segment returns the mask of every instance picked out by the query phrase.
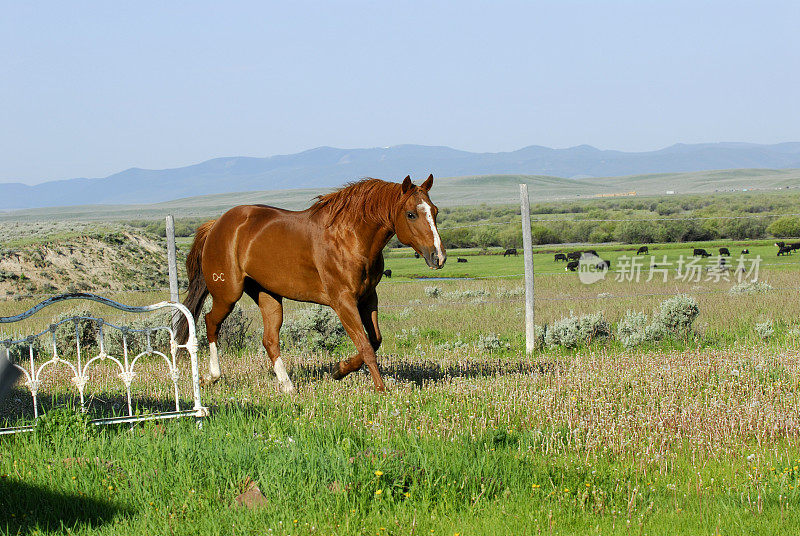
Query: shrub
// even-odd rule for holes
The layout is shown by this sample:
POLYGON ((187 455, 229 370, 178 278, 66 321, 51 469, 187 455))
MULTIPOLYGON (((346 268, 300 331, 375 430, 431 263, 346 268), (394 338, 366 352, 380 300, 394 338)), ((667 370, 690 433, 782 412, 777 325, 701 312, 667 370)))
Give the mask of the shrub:
POLYGON ((521 248, 523 243, 522 238, 522 230, 516 225, 511 227, 507 227, 499 231, 497 237, 498 237, 499 244, 505 248, 521 248))
POLYGON ((476 345, 478 349, 490 352, 505 349, 510 349, 510 344, 502 340, 498 335, 489 333, 491 334, 484 335, 480 335, 476 345))
POLYGON ((678 295, 667 299, 662 302, 654 314, 653 323, 657 325, 653 330, 663 329, 666 333, 674 335, 684 335, 691 331, 692 324, 699 314, 699 305, 695 299, 686 295, 678 295))
POLYGON ((435 345, 435 349, 449 351, 469 348, 469 345, 461 339, 461 334, 457 332, 456 339, 443 342, 435 345))
POLYGON ((605 338, 611 336, 612 333, 610 324, 604 320, 601 312, 598 313, 586 315, 580 318, 579 326, 582 337, 588 342, 596 338, 605 338))
POLYGON ((648 317, 644 313, 629 310, 617 325, 617 338, 624 346, 630 348, 648 342, 655 342, 671 336, 685 336, 691 332, 692 325, 699 313, 699 307, 695 299, 684 295, 678 295, 663 301, 654 312, 652 322, 648 324, 648 317))
MULTIPOLYGON (((28 339, 24 342, 8 346, 8 356, 11 361, 25 368, 25 363, 29 363, 30 353, 30 347, 33 346, 34 360, 45 355, 52 357, 52 353, 50 335, 47 333, 39 337, 28 339)), ((18 340, 24 336, 17 334, 13 334, 1 333, 0 340, 18 340)))
POLYGON ((475 241, 477 245, 483 249, 487 249, 489 247, 499 245, 499 241, 496 229, 488 227, 478 229, 475 233, 475 241))
POLYGON ((525 295, 525 291, 524 288, 517 288, 513 289, 502 289, 497 292, 497 298, 501 299, 514 298, 520 297, 525 295))
POLYGON ((549 228, 542 225, 533 224, 531 228, 532 243, 537 245, 559 243, 562 241, 558 234, 553 231, 549 228))
MULTIPOLYGON (((65 356, 71 356, 76 354, 76 332, 75 330, 76 322, 72 321, 67 321, 62 323, 55 328, 55 338, 57 347, 60 355, 65 356)), ((99 347, 99 330, 96 321, 85 318, 79 318, 77 322, 79 338, 79 342, 82 353, 91 348, 92 349, 99 347)), ((94 316, 92 312, 86 309, 71 309, 61 314, 54 320, 53 325, 74 317, 89 317, 94 316)))
MULTIPOLYGON (((218 341, 218 346, 227 350, 236 352, 257 346, 257 338, 251 331, 253 321, 248 318, 240 304, 236 304, 230 314, 220 326, 218 341)), ((200 347, 208 347, 208 343, 207 332, 205 322, 205 316, 211 309, 211 300, 208 300, 204 306, 197 327, 197 336, 200 347)))
POLYGON ((645 313, 628 310, 617 326, 617 337, 625 347, 631 347, 639 345, 647 341, 648 339, 647 329, 648 325, 648 318, 645 313))
POLYGON ((420 337, 420 333, 418 328, 414 327, 410 329, 403 328, 400 332, 395 334, 395 338, 396 344, 399 348, 411 348, 418 341, 420 337))
MULTIPOLYGON (((163 329, 155 330, 151 328, 171 325, 171 319, 170 315, 158 315, 150 318, 144 317, 138 318, 121 326, 135 331, 128 331, 124 335, 127 341, 128 355, 134 356, 147 350, 147 336, 149 331, 151 348, 170 357, 170 339, 168 331, 163 329)), ((123 330, 105 326, 103 330, 104 348, 107 354, 116 357, 124 356, 123 341, 123 330)), ((120 324, 115 321, 115 325, 120 324)))
POLYGON ((318 305, 314 305, 300 311, 296 319, 287 320, 283 326, 282 335, 287 345, 294 347, 302 347, 308 350, 318 350, 331 351, 346 341, 346 333, 335 313, 329 308, 318 305))
POLYGON ((424 292, 426 296, 433 298, 438 298, 441 294, 441 290, 439 287, 435 286, 424 287, 424 292))
POLYGON ((573 315, 555 322, 546 328, 544 336, 544 343, 550 347, 562 346, 568 348, 573 348, 590 342, 595 339, 608 337, 611 333, 611 325, 603 319, 602 312, 578 317, 573 315))
POLYGON ((800 236, 800 218, 790 216, 786 216, 778 219, 768 226, 766 230, 772 235, 776 237, 796 237, 800 236))
POLYGON ((616 236, 617 240, 627 243, 651 243, 659 241, 660 235, 660 229, 657 222, 649 221, 629 221, 623 223, 616 228, 616 236))
POLYGON ((751 282, 742 282, 732 287, 728 292, 732 295, 740 295, 745 294, 764 293, 775 289, 767 283, 758 281, 753 281, 751 282))
POLYGON ((574 316, 561 319, 546 327, 544 338, 545 344, 551 348, 559 346, 564 346, 568 348, 576 347, 579 343, 578 325, 578 318, 574 316))
POLYGON ((545 342, 545 327, 538 325, 534 325, 534 349, 539 349, 543 347, 545 342))
POLYGON ((464 290, 457 290, 445 293, 444 297, 451 300, 480 299, 490 297, 491 293, 485 290, 479 289, 468 289, 464 290))
POLYGON ((765 340, 771 338, 774 334, 774 329, 772 321, 770 320, 761 323, 757 323, 754 327, 754 329, 761 338, 765 340))

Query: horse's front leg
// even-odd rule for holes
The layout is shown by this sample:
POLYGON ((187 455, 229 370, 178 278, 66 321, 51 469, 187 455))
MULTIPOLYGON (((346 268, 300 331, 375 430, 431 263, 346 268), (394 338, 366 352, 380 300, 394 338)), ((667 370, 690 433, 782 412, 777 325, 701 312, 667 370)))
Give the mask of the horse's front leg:
POLYGON ((374 298, 374 305, 369 306, 370 300, 366 300, 360 308, 354 296, 345 296, 332 306, 346 331, 356 346, 358 353, 347 360, 342 361, 334 365, 332 373, 333 378, 338 380, 359 369, 365 362, 369 370, 376 390, 385 392, 385 386, 380 374, 377 364, 377 357, 375 351, 380 344, 380 333, 377 327, 377 297, 374 298), (371 321, 365 322, 361 319, 365 316, 371 321), (368 336, 367 331, 375 330, 368 336), (372 321, 374 311, 374 325, 372 321))

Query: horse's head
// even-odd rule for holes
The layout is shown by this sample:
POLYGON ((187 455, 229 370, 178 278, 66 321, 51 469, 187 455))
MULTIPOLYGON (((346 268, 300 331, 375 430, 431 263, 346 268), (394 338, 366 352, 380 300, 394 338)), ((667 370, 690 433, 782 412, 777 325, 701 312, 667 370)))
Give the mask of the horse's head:
POLYGON ((436 223, 438 209, 430 200, 428 193, 433 184, 433 177, 431 174, 421 186, 415 186, 408 175, 402 183, 402 195, 394 214, 394 226, 397 237, 400 242, 411 247, 421 255, 431 269, 439 269, 444 266, 446 259, 446 253, 439 234, 436 223))

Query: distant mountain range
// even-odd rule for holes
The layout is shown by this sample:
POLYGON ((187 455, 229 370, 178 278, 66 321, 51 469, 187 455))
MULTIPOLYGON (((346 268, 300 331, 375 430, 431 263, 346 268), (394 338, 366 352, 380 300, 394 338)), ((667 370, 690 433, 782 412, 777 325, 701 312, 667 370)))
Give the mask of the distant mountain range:
POLYGON ((158 170, 132 168, 105 178, 81 178, 53 181, 31 186, 19 183, 0 183, 0 209, 14 209, 97 204, 132 204, 155 203, 193 196, 234 192, 333 187, 366 176, 397 180, 408 174, 417 179, 432 173, 438 177, 510 174, 545 175, 570 178, 605 177, 653 173, 682 172, 739 168, 762 168, 777 169, 800 168, 800 143, 792 142, 770 145, 743 143, 677 144, 660 150, 636 153, 599 149, 586 145, 563 149, 532 146, 511 152, 475 153, 437 146, 403 145, 385 148, 345 149, 322 147, 295 154, 264 158, 242 157, 217 158, 186 167, 158 170))

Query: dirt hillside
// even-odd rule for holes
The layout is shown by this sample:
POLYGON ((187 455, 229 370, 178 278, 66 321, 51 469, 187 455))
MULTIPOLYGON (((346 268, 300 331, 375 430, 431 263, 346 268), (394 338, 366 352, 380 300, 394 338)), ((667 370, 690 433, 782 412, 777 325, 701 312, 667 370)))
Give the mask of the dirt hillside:
POLYGON ((27 242, 18 240, 8 245, 0 244, 0 297, 7 297, 81 291, 100 292, 162 288, 168 286, 168 279, 166 259, 166 243, 163 238, 125 229, 106 232, 88 232, 74 236, 48 237, 27 242))

